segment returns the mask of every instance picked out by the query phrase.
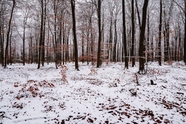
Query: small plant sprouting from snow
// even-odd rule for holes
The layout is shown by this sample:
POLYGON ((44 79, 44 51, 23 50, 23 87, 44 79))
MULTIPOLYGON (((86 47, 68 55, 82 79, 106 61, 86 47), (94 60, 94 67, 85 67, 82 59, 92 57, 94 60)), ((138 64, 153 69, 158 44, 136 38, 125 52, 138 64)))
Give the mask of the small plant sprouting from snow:
POLYGON ((67 66, 59 64, 60 65, 58 65, 61 69, 59 73, 61 74, 62 78, 62 80, 63 82, 68 84, 66 72, 68 70, 67 66))
POLYGON ((91 67, 90 72, 88 75, 97 75, 98 74, 96 69, 92 68, 91 67))

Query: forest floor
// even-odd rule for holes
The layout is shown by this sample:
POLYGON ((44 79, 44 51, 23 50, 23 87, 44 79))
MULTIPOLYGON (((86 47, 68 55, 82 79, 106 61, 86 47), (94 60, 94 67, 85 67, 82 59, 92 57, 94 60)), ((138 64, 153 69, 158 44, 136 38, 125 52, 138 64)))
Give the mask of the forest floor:
POLYGON ((74 63, 69 63, 65 65, 67 66, 56 70, 54 64, 45 65, 45 66, 38 70, 36 64, 27 64, 24 66, 17 64, 9 65, 7 70, 0 66, 0 123, 7 124, 58 124, 85 124, 90 123, 99 124, 122 124, 126 123, 133 124, 161 123, 182 124, 186 124, 186 66, 181 62, 176 62, 171 65, 165 64, 159 67, 157 63, 148 63, 147 74, 143 75, 137 74, 139 85, 137 85, 135 73, 138 71, 138 66, 124 70, 124 63, 109 63, 108 65, 104 64, 99 68, 95 68, 94 66, 80 63, 79 66, 80 71, 76 71, 74 68, 74 63), (151 85, 150 79, 154 81, 154 85, 151 85))

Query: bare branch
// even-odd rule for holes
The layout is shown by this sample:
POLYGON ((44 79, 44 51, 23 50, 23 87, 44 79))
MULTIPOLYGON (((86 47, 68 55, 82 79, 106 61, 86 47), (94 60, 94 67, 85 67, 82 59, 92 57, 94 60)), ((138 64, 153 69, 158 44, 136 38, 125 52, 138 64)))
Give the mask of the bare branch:
POLYGON ((172 1, 185 13, 186 13, 185 9, 174 0, 172 1))

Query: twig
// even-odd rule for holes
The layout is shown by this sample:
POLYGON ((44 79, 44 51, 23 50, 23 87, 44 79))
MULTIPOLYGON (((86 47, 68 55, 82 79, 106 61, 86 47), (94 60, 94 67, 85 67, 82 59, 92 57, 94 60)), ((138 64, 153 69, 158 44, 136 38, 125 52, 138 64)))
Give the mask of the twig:
POLYGON ((138 77, 136 73, 135 72, 136 82, 138 86, 139 84, 138 77))
POLYGON ((31 118, 20 120, 14 121, 14 123, 16 123, 26 121, 30 120, 43 119, 47 119, 47 117, 34 117, 36 118, 31 118))

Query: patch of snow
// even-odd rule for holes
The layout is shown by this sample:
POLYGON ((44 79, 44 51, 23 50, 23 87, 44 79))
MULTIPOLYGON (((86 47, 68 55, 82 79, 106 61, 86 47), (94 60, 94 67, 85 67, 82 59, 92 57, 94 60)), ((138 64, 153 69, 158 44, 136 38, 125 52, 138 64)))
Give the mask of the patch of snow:
POLYGON ((137 74, 140 85, 137 86, 135 74, 138 70, 137 66, 129 69, 124 69, 124 63, 113 63, 105 64, 100 68, 96 68, 93 66, 79 63, 79 67, 80 71, 75 71, 74 67, 74 63, 67 63, 66 65, 68 69, 65 73, 67 82, 64 82, 60 73, 61 68, 55 70, 55 64, 53 63, 46 65, 40 69, 37 69, 37 64, 27 64, 24 66, 17 64, 9 65, 7 70, 0 67, 0 123, 7 124, 15 123, 18 124, 45 124, 62 123, 64 122, 68 124, 81 123, 116 123, 120 124, 125 123, 174 123, 184 124, 186 120, 185 118, 186 114, 186 79, 185 75, 186 71, 186 66, 181 62, 177 62, 170 65, 166 64, 160 67, 157 63, 149 63, 147 74, 143 75, 137 74), (154 81, 155 85, 151 85, 150 79, 154 81))

